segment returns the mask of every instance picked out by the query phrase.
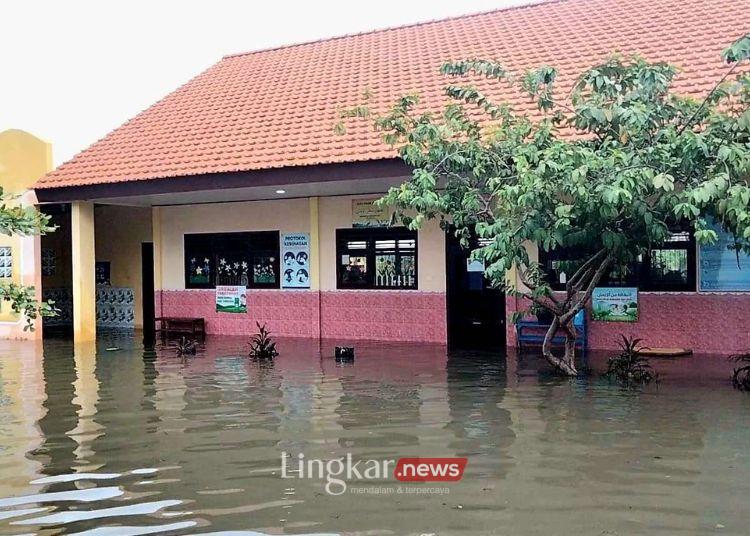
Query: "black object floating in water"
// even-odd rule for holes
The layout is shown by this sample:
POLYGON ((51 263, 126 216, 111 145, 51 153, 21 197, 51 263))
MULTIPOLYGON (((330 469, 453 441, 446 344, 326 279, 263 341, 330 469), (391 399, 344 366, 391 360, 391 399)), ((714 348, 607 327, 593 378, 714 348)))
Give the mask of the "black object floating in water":
POLYGON ((336 361, 350 361, 354 360, 354 347, 336 346, 335 349, 335 357, 336 361))

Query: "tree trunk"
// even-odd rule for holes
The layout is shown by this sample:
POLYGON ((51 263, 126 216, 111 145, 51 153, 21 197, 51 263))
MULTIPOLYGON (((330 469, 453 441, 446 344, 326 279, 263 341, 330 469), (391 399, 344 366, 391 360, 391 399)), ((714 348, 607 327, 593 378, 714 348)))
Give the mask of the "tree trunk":
POLYGON ((572 320, 564 326, 560 328, 560 317, 556 315, 545 336, 542 348, 543 354, 547 361, 559 371, 570 376, 576 376, 578 372, 575 366, 575 345, 577 332, 572 320), (555 356, 552 351, 552 341, 559 329, 564 329, 565 335, 564 355, 560 357, 555 356))

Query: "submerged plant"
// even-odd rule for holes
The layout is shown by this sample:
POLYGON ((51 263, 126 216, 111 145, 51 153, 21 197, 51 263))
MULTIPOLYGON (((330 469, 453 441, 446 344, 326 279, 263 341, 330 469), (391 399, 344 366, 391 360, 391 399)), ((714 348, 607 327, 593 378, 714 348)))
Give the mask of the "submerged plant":
POLYGON ((654 372, 648 359, 642 355, 642 351, 647 348, 641 346, 642 339, 635 338, 631 338, 621 335, 621 341, 619 344, 621 349, 620 353, 609 358, 608 362, 608 366, 605 376, 611 380, 613 379, 625 387, 647 384, 654 380, 658 380, 658 374, 654 372))
POLYGON ((196 340, 187 338, 183 336, 177 344, 176 348, 178 356, 195 355, 197 351, 197 344, 196 340))
POLYGON ((732 379, 733 386, 737 389, 743 391, 750 391, 750 352, 742 354, 737 354, 730 356, 731 360, 741 365, 740 367, 734 369, 732 379))
POLYGON ((276 349, 276 342, 274 342, 270 336, 270 332, 266 328, 265 324, 261 326, 256 320, 256 322, 259 332, 253 336, 250 342, 250 349, 249 356, 255 359, 272 359, 279 355, 276 349))

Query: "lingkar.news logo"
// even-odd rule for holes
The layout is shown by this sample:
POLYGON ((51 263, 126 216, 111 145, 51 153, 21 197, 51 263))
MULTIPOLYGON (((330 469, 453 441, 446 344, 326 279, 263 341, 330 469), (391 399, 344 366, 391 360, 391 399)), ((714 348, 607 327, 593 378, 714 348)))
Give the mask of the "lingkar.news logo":
POLYGON ((361 459, 355 461, 350 452, 343 457, 326 460, 315 458, 307 458, 301 452, 295 456, 282 451, 281 456, 281 477, 287 479, 315 479, 325 481, 325 491, 331 495, 340 495, 346 492, 350 483, 359 482, 385 481, 393 479, 399 482, 454 482, 462 479, 468 458, 453 457, 435 458, 403 457, 396 460, 361 459))

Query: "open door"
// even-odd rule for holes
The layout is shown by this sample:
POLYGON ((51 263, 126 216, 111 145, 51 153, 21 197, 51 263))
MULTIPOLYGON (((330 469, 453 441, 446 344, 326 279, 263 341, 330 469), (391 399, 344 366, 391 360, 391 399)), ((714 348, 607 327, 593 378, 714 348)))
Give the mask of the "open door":
POLYGON ((504 348, 506 343, 505 295, 503 291, 491 287, 484 276, 482 263, 470 262, 469 258, 471 250, 479 247, 479 242, 474 240, 470 249, 464 249, 452 233, 447 233, 446 246, 448 345, 453 348, 484 349, 504 348))
POLYGON ((142 243, 142 250, 141 254, 142 264, 142 307, 143 329, 143 341, 144 347, 153 347, 155 343, 155 303, 154 280, 154 250, 153 243, 142 243))

